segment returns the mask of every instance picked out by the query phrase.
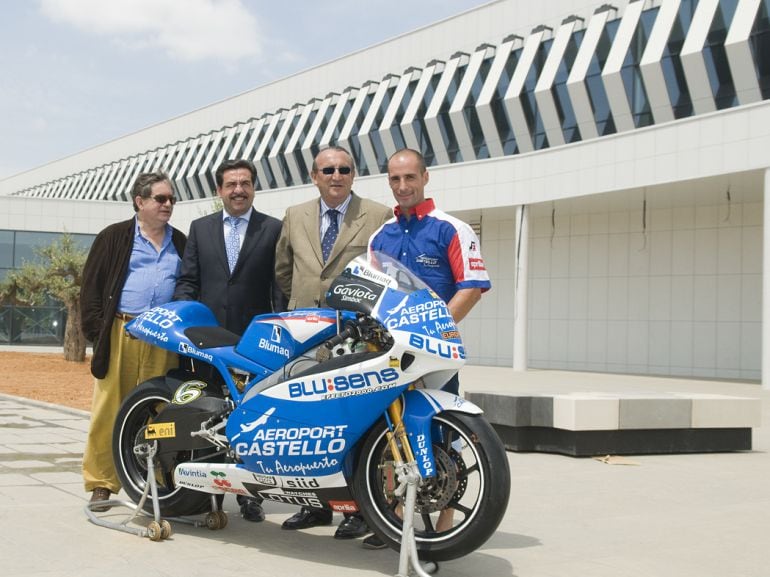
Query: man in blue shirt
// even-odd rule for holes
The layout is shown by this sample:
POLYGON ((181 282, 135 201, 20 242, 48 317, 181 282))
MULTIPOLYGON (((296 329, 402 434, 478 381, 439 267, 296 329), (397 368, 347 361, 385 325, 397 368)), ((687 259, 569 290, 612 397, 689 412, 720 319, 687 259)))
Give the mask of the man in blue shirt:
MULTIPOLYGON (((171 300, 179 272, 186 239, 184 234, 169 225, 176 199, 171 182, 165 173, 141 173, 132 187, 131 194, 135 217, 109 226, 98 234, 90 250, 84 267, 80 298, 82 315, 81 324, 85 336, 93 345, 91 371, 95 379, 90 425, 83 458, 82 470, 86 491, 92 492, 91 502, 104 501, 121 489, 112 457, 112 435, 114 422, 122 401, 136 385, 152 377, 164 374, 178 363, 177 355, 127 336, 123 328, 134 316, 171 300)), ((97 504, 91 511, 106 511, 110 507, 97 504)))

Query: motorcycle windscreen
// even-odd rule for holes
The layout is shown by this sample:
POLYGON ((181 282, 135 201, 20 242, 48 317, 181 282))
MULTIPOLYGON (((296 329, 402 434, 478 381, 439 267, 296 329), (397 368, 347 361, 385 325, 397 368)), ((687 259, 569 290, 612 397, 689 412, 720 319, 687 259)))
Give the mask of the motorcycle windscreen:
POLYGON ((370 314, 376 305, 385 288, 377 283, 351 275, 346 271, 333 281, 326 296, 327 305, 338 310, 345 310, 370 314))

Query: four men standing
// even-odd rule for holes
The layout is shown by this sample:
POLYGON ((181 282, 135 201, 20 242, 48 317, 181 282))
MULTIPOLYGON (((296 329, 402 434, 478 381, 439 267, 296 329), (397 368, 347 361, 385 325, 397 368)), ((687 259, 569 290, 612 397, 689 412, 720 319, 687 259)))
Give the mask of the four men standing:
MULTIPOLYGON (((311 177, 321 197, 287 208, 283 223, 253 209, 256 168, 249 160, 226 161, 216 171, 217 192, 225 210, 192 221, 186 248, 180 232, 167 226, 175 198, 168 178, 152 185, 152 194, 134 194, 135 208, 141 217, 145 210, 153 227, 149 239, 159 255, 165 250, 176 256, 176 267, 184 250, 181 266, 164 277, 177 286, 157 295, 144 285, 134 296, 146 306, 124 310, 114 305, 130 298, 119 296, 139 266, 123 244, 140 242, 143 218, 111 226, 97 237, 86 265, 83 296, 91 308, 84 306, 83 327, 88 338, 94 342, 94 375, 101 379, 107 371, 104 348, 108 350, 111 372, 113 361, 109 339, 121 339, 120 313, 137 314, 153 305, 172 300, 198 300, 210 307, 220 324, 233 333, 242 334, 254 315, 288 309, 326 306, 325 295, 332 281, 353 258, 369 250, 383 251, 409 267, 446 301, 456 323, 463 319, 490 286, 477 236, 467 224, 436 209, 432 199, 425 199, 424 189, 430 178, 423 158, 418 151, 403 148, 388 160, 388 181, 397 204, 394 210, 356 195, 352 190, 356 164, 346 149, 334 146, 320 150, 313 162, 311 177), (122 231, 120 242, 109 240, 125 255, 116 263, 105 263, 105 233, 117 227, 122 231)), ((121 392, 105 392, 97 380, 89 446, 109 444, 114 416, 125 393, 142 381, 142 374, 115 373, 105 388, 121 392), (105 395, 112 399, 110 409, 100 409, 105 395)), ((106 499, 119 489, 108 451, 101 477, 91 471, 96 458, 88 448, 84 460, 85 489, 94 492, 94 498, 106 499)), ((282 524, 284 529, 299 529, 332 523, 332 511, 305 507, 282 524)), ((346 515, 334 538, 355 538, 370 532, 359 515, 346 515)), ((241 511, 247 520, 258 521, 264 518, 259 499, 240 498, 241 511)), ((164 360, 144 378, 163 373, 173 362, 164 360)), ((459 386, 456 376, 444 388, 457 394, 459 386)), ((451 524, 451 510, 447 511, 445 522, 451 524)), ((369 546, 380 546, 375 538, 369 546)))

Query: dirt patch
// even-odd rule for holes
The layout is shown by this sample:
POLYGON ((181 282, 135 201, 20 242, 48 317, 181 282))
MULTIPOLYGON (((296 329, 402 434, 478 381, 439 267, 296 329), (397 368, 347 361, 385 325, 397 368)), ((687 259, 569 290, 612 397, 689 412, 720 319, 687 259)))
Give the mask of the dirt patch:
POLYGON ((62 353, 43 353, 9 352, 0 351, 0 393, 3 393, 90 411, 94 380, 90 372, 90 358, 81 363, 65 361, 62 353))

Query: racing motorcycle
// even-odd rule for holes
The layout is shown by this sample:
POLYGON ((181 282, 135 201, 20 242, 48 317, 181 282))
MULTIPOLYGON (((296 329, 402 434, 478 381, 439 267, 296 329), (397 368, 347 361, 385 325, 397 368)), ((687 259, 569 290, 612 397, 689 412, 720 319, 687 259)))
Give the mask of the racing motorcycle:
POLYGON ((476 550, 495 532, 506 510, 510 488, 509 466, 502 443, 477 406, 440 388, 465 364, 465 353, 460 335, 445 303, 408 269, 385 255, 376 253, 354 259, 332 285, 326 297, 329 307, 255 316, 242 337, 219 326, 211 310, 197 301, 178 301, 154 308, 132 320, 125 329, 131 336, 191 359, 190 366, 143 382, 123 401, 114 427, 113 454, 120 481, 131 500, 152 514, 147 488, 152 484, 155 505, 164 516, 179 517, 206 513, 205 524, 212 529, 222 528, 228 519, 221 509, 222 497, 228 493, 301 506, 322 507, 341 512, 361 512, 368 526, 393 549, 399 549, 404 532, 421 559, 435 561, 455 559, 476 550), (412 495, 405 489, 411 478, 412 495))

